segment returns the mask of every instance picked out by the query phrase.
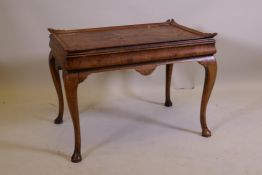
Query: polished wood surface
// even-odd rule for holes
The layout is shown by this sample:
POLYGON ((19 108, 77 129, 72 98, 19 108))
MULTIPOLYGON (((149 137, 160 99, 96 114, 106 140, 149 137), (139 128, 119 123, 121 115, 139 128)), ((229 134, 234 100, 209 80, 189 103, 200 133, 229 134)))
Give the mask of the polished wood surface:
POLYGON ((84 29, 72 30, 59 30, 49 29, 50 32, 54 34, 56 38, 61 44, 66 51, 72 52, 87 51, 91 51, 95 50, 95 54, 97 54, 104 50, 111 48, 122 47, 128 48, 130 49, 135 46, 137 48, 138 45, 144 45, 147 49, 153 46, 157 46, 161 47, 161 43, 168 43, 172 44, 172 42, 181 43, 197 40, 203 39, 203 42, 209 38, 213 38, 214 34, 209 34, 203 33, 190 29, 186 29, 180 25, 174 22, 169 21, 165 23, 156 23, 135 25, 123 26, 110 27, 102 28, 84 29))
POLYGON ((87 78, 90 74, 100 72, 127 69, 134 69, 142 75, 150 75, 158 65, 166 65, 166 78, 165 101, 164 105, 168 107, 172 106, 170 90, 172 76, 173 64, 179 62, 197 61, 205 68, 205 80, 201 105, 200 116, 200 121, 202 129, 202 136, 207 137, 212 135, 206 123, 206 112, 208 101, 210 96, 215 82, 217 69, 216 60, 213 56, 216 52, 214 34, 204 33, 189 28, 176 23, 173 19, 161 23, 154 23, 123 26, 70 30, 61 30, 49 29, 50 33, 50 46, 51 50, 49 58, 49 64, 50 70, 56 90, 59 102, 59 113, 54 123, 59 124, 63 122, 63 118, 64 104, 59 70, 62 70, 65 93, 74 128, 75 138, 75 147, 74 152, 71 158, 72 162, 81 162, 81 138, 77 94, 78 85, 87 78))
POLYGON ((59 61, 62 67, 67 70, 73 70, 99 68, 103 67, 124 65, 157 61, 163 60, 164 61, 173 59, 211 55, 216 52, 214 45, 216 41, 212 38, 217 34, 211 34, 199 32, 180 25, 171 20, 163 23, 142 24, 136 25, 89 29, 71 30, 60 30, 48 29, 51 33, 50 47, 53 48, 53 54, 59 61))

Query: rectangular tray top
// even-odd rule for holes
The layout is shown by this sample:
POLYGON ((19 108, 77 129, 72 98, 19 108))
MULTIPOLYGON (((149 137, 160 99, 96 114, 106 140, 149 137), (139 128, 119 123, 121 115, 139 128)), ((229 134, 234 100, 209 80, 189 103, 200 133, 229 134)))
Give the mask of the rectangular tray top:
POLYGON ((75 53, 83 53, 83 52, 92 54, 96 53, 97 54, 105 52, 112 52, 116 49, 128 49, 129 51, 133 49, 145 49, 152 48, 163 47, 163 44, 167 46, 172 45, 187 43, 188 44, 200 43, 202 42, 207 43, 214 42, 213 38, 216 34, 203 33, 180 25, 172 20, 168 20, 167 22, 161 23, 154 23, 133 25, 121 26, 110 27, 96 28, 87 29, 67 30, 62 30, 48 29, 50 32, 52 37, 60 44, 64 51, 69 53, 69 55, 75 53))

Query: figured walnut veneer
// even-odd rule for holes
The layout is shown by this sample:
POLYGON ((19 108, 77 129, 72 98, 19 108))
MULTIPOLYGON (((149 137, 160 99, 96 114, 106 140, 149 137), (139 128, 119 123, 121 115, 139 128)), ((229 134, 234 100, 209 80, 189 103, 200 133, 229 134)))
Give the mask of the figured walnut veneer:
POLYGON ((59 112, 58 116, 55 120, 56 125, 62 123, 63 119, 64 104, 61 83, 59 74, 59 70, 62 70, 66 97, 74 127, 75 137, 75 149, 71 159, 74 163, 81 161, 81 139, 78 108, 77 101, 77 87, 89 74, 99 72, 123 69, 134 69, 143 75, 150 75, 158 65, 166 65, 166 75, 165 106, 172 106, 170 95, 170 88, 172 75, 173 63, 180 62, 196 61, 204 66, 206 75, 201 105, 200 116, 202 130, 202 134, 205 138, 212 135, 206 124, 206 107, 215 81, 217 69, 216 61, 213 55, 216 53, 215 42, 214 37, 216 33, 212 34, 200 32, 178 24, 172 19, 162 23, 155 23, 110 27, 86 29, 68 30, 62 30, 48 29, 50 32, 50 46, 51 50, 49 58, 49 65, 59 101, 59 112))

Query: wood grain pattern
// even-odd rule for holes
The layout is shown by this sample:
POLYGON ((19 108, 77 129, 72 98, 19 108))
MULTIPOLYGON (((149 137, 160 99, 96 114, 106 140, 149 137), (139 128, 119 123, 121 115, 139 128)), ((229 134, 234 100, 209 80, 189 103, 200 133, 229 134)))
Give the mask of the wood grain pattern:
POLYGON ((65 63, 61 66, 65 68, 63 69, 71 70, 86 69, 95 68, 108 67, 113 66, 128 65, 136 63, 143 63, 143 64, 156 61, 163 61, 171 59, 175 60, 176 59, 183 58, 198 57, 202 56, 213 55, 216 51, 215 47, 213 42, 212 44, 200 45, 192 45, 181 47, 173 47, 169 48, 153 49, 138 51, 124 52, 105 54, 94 55, 88 56, 84 55, 78 56, 78 55, 67 57, 68 58, 62 62, 65 63))
POLYGON ((77 88, 80 83, 85 80, 87 76, 93 73, 125 69, 134 69, 143 75, 150 75, 158 65, 166 65, 165 106, 172 106, 170 90, 172 75, 173 63, 194 61, 198 62, 205 67, 206 75, 201 105, 200 118, 203 136, 208 137, 211 133, 207 126, 206 119, 206 110, 208 101, 215 81, 217 68, 215 59, 213 56, 216 52, 214 36, 217 34, 203 33, 181 25, 171 19, 163 23, 154 23, 134 25, 120 26, 88 29, 62 30, 49 29, 50 33, 50 41, 49 45, 51 49, 49 60, 49 65, 59 101, 59 114, 54 123, 62 123, 63 111, 64 105, 60 78, 58 69, 62 69, 66 97, 74 128, 75 138, 75 147, 74 152, 71 158, 72 162, 81 162, 81 139, 79 115, 77 97, 77 88))
POLYGON ((96 50, 96 53, 99 53, 99 50, 103 49, 121 47, 125 47, 125 48, 134 46, 143 45, 148 46, 154 43, 160 43, 191 41, 195 40, 213 38, 214 34, 203 33, 192 29, 187 28, 174 22, 174 19, 169 22, 159 23, 141 24, 125 26, 120 26, 99 28, 87 29, 66 30, 62 30, 48 29, 54 35, 56 39, 63 47, 66 51, 71 52, 81 52, 85 51, 96 50))

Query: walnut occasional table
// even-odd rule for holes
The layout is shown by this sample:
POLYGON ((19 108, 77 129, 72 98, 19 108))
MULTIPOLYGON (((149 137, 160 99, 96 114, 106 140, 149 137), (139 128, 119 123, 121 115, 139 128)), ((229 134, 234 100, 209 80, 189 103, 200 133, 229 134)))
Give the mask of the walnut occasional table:
POLYGON ((81 162, 81 141, 77 93, 77 86, 89 75, 93 73, 123 69, 134 69, 143 75, 150 75, 158 65, 166 65, 166 73, 165 106, 173 106, 170 97, 170 88, 173 63, 180 62, 195 61, 201 64, 205 69, 205 79, 201 105, 200 112, 200 121, 202 129, 202 136, 207 137, 212 135, 206 124, 206 110, 208 101, 216 79, 217 67, 216 61, 214 55, 216 51, 214 38, 216 34, 203 33, 178 24, 172 19, 162 23, 154 23, 111 27, 71 30, 60 30, 48 29, 50 33, 50 47, 49 64, 51 73, 59 100, 59 112, 58 116, 55 120, 55 124, 62 124, 64 105, 59 70, 62 70, 65 92, 74 128, 75 138, 75 145, 74 152, 71 158, 72 162, 81 162))

